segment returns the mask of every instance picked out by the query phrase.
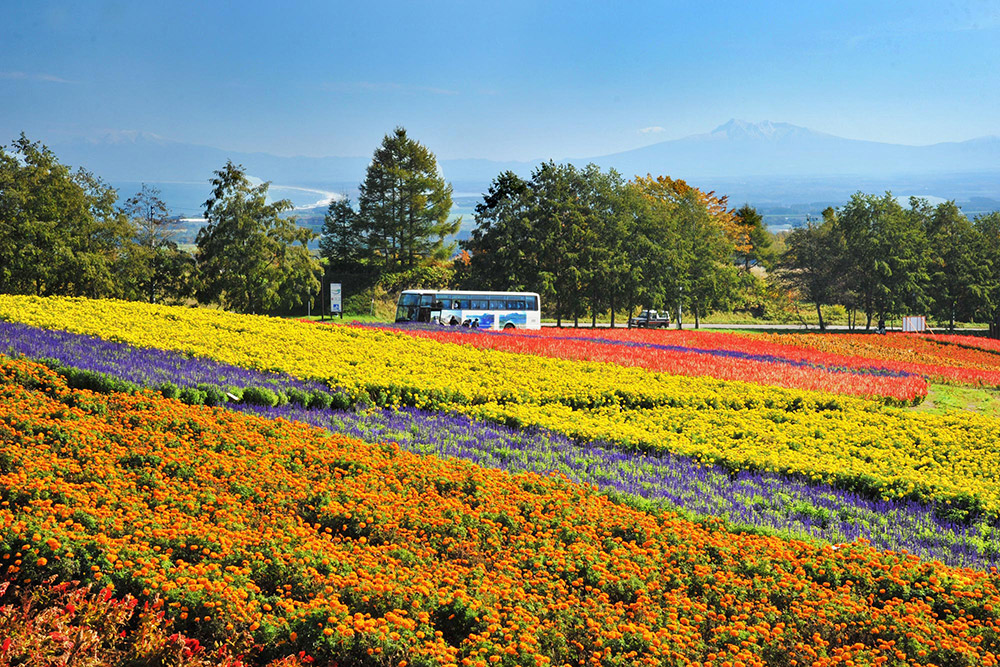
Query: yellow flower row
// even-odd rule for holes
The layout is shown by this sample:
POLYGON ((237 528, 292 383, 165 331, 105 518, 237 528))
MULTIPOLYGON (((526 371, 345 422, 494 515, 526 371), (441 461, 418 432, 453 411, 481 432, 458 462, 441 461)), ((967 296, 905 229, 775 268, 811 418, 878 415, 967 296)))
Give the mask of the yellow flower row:
POLYGON ((952 414, 943 416, 897 410, 841 410, 788 412, 772 409, 744 410, 722 407, 708 411, 666 406, 627 410, 611 407, 576 409, 563 405, 493 404, 462 407, 470 416, 521 425, 545 427, 581 439, 605 440, 649 450, 667 450, 735 470, 750 468, 792 474, 891 499, 906 498, 941 501, 974 512, 985 510, 1000 515, 1000 452, 995 445, 1000 441, 1000 421, 985 416, 952 414))
POLYGON ((967 504, 1000 514, 1000 453, 992 445, 1000 440, 1000 421, 980 416, 938 416, 905 412, 861 399, 702 378, 677 377, 633 367, 530 356, 417 339, 371 329, 318 326, 305 323, 201 309, 182 309, 120 302, 2 296, 0 300, 0 316, 34 325, 97 335, 137 345, 177 350, 242 366, 283 371, 304 378, 324 380, 358 395, 366 393, 382 404, 454 409, 510 423, 547 427, 577 437, 606 439, 644 448, 668 450, 735 467, 749 466, 799 474, 893 497, 903 496, 932 498, 967 504))
POLYGON ((173 350, 259 370, 282 371, 304 379, 322 380, 357 395, 366 391, 382 405, 409 405, 428 408, 485 403, 558 403, 575 407, 683 405, 707 410, 725 404, 739 406, 800 407, 854 404, 859 409, 874 409, 874 405, 862 399, 724 381, 706 377, 681 377, 630 366, 533 356, 414 338, 376 329, 315 325, 291 320, 234 314, 215 310, 168 307, 140 303, 64 298, 0 296, 0 317, 36 326, 89 334, 138 346, 173 350))

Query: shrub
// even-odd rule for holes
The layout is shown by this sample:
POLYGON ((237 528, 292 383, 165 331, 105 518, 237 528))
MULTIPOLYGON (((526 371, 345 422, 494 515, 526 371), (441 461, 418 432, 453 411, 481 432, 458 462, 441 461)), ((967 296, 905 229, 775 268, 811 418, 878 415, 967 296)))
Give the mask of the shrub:
POLYGON ((318 390, 312 390, 308 395, 308 400, 307 407, 311 409, 330 409, 334 401, 334 396, 331 396, 329 393, 318 390))
POLYGON ((342 390, 337 390, 330 396, 331 400, 331 407, 335 409, 344 410, 351 408, 352 403, 350 395, 346 392, 342 390))
POLYGON ((288 402, 297 406, 304 407, 309 407, 310 394, 307 392, 292 386, 285 391, 288 402))
POLYGON ((197 389, 204 394, 204 404, 210 406, 214 406, 223 405, 229 401, 224 391, 219 387, 215 385, 204 383, 197 384, 197 389))
POLYGON ((180 391, 176 384, 169 382, 164 382, 157 386, 157 391, 166 398, 171 399, 176 399, 179 397, 180 391))
POLYGON ((244 388, 242 396, 242 402, 250 404, 271 407, 278 405, 279 397, 271 388, 252 386, 244 388))
POLYGON ((205 392, 199 390, 193 387, 186 387, 180 390, 179 399, 186 404, 191 405, 201 405, 205 404, 206 396, 205 392))

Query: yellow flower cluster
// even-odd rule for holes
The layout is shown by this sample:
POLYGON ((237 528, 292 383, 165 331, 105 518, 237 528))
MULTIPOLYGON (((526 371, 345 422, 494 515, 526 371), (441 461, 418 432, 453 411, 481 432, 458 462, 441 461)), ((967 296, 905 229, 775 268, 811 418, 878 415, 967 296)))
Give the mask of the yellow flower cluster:
POLYGON ((201 309, 185 309, 121 302, 0 296, 0 317, 35 325, 97 335, 136 345, 171 349, 252 368, 284 371, 302 378, 321 379, 357 395, 366 394, 380 404, 458 410, 512 424, 544 426, 576 437, 606 439, 634 447, 677 452, 736 469, 748 466, 792 473, 890 497, 912 497, 968 504, 1000 514, 1000 452, 992 445, 1000 440, 1000 421, 985 417, 914 414, 856 398, 703 378, 681 377, 613 364, 545 358, 424 340, 372 329, 318 326, 299 322, 201 309))

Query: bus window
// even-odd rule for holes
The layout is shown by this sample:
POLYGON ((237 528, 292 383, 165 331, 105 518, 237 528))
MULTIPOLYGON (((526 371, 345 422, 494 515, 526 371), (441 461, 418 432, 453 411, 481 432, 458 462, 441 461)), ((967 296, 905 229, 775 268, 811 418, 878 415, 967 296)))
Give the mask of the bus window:
POLYGON ((470 309, 477 310, 485 310, 489 309, 489 301, 485 299, 472 299, 471 302, 470 309))
POLYGON ((409 322, 416 321, 420 310, 418 306, 413 306, 399 305, 397 309, 395 321, 398 322, 409 322))
POLYGON ((537 297, 533 296, 529 296, 527 299, 527 309, 533 311, 538 311, 538 301, 537 297))
POLYGON ((420 300, 420 305, 427 306, 432 306, 435 300, 435 295, 429 294, 424 294, 426 295, 421 295, 420 300))
POLYGON ((399 303, 400 306, 414 306, 419 305, 420 299, 420 294, 410 294, 404 293, 401 297, 399 303))
POLYGON ((489 308, 493 310, 505 310, 506 308, 505 301, 498 299, 489 299, 489 308))

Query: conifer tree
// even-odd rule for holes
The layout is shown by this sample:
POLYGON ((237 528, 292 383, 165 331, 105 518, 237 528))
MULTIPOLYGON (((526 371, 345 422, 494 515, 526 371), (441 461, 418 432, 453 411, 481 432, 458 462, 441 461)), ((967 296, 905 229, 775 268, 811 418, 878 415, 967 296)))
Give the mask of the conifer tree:
POLYGON ((440 173, 434 154, 420 143, 408 137, 404 128, 398 126, 393 133, 385 136, 381 145, 376 150, 360 189, 359 206, 359 229, 364 240, 362 257, 371 269, 381 272, 411 269, 427 258, 448 258, 454 245, 445 245, 445 238, 457 232, 460 222, 448 220, 452 204, 452 188, 440 173))
POLYGON ((362 233, 359 227, 358 215, 352 206, 349 198, 345 194, 342 198, 331 201, 325 216, 319 242, 320 256, 327 260, 327 266, 332 270, 341 270, 354 267, 359 260, 362 250, 362 233))

